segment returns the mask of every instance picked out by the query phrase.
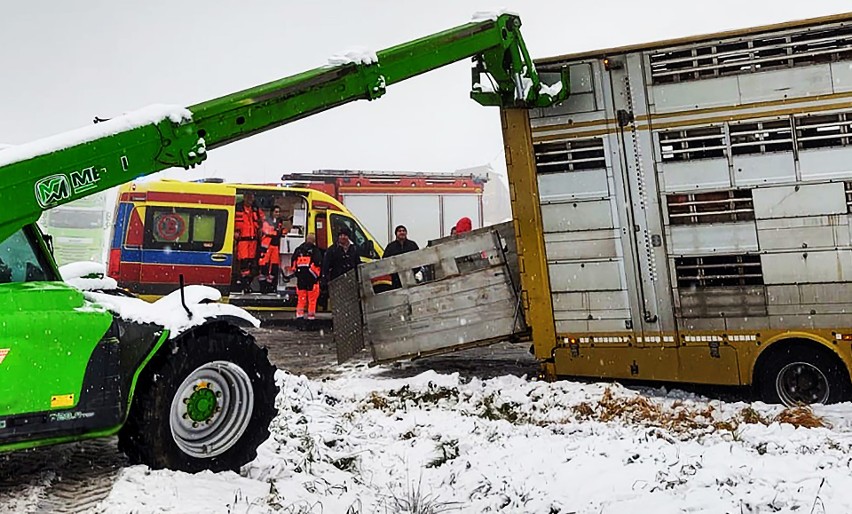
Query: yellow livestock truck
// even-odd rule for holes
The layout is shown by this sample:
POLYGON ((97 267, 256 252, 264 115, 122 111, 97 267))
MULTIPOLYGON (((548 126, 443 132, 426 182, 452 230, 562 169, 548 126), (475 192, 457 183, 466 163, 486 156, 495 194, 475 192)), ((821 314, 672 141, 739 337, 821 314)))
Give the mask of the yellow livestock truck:
POLYGON ((403 290, 376 295, 362 282, 361 293, 367 334, 373 334, 395 308, 409 320, 394 327, 396 343, 365 338, 378 362, 527 334, 546 375, 620 378, 727 385, 754 385, 764 401, 788 403, 826 403, 850 398, 852 351, 852 13, 839 15, 687 38, 559 56, 535 61, 543 76, 569 70, 571 89, 568 99, 558 105, 530 110, 501 108, 513 217, 507 238, 477 236, 483 245, 479 258, 469 238, 454 239, 423 251, 421 262, 412 253, 366 266, 359 273, 400 272, 403 290), (421 265, 433 266, 432 281, 405 280, 409 270, 421 265), (480 289, 472 276, 485 269, 493 271, 480 289), (420 333, 417 316, 435 319, 439 320, 420 333), (458 302, 462 296, 468 304, 442 308, 441 301, 458 302), (418 288, 438 288, 427 296, 415 294, 418 288), (495 285, 495 273, 505 277, 495 285))

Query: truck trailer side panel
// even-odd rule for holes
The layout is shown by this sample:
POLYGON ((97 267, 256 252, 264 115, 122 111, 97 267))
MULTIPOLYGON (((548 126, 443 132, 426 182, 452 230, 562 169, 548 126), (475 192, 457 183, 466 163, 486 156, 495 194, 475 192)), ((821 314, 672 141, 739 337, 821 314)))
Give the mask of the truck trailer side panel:
POLYGON ((551 304, 530 302, 527 319, 533 330, 536 354, 556 374, 734 384, 752 384, 759 357, 793 342, 833 356, 847 374, 851 363, 852 297, 845 293, 852 284, 852 240, 849 222, 852 202, 852 41, 851 14, 743 32, 726 38, 718 35, 544 60, 538 64, 547 72, 567 67, 572 81, 572 97, 560 105, 532 111, 526 127, 519 112, 503 109, 504 133, 519 251, 534 249, 522 259, 522 294, 540 299, 547 293, 551 304))

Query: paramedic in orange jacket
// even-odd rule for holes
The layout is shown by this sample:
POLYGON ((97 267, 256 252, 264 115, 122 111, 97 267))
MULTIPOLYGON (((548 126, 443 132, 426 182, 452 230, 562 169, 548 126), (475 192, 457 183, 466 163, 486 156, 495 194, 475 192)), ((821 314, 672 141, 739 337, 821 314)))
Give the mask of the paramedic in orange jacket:
POLYGON ((297 247, 292 255, 291 272, 295 274, 297 279, 297 299, 296 318, 301 319, 305 317, 305 310, 307 306, 307 320, 315 319, 317 304, 320 292, 319 279, 322 262, 322 257, 319 249, 316 245, 316 235, 309 232, 304 243, 297 247))
POLYGON ((259 264, 260 270, 259 278, 261 293, 275 293, 277 289, 278 278, 281 261, 280 258, 280 245, 281 239, 286 231, 284 221, 281 217, 281 211, 279 205, 272 208, 271 219, 263 221, 259 264))
POLYGON ((251 292, 251 284, 258 271, 258 261, 259 243, 264 216, 262 212, 255 203, 254 193, 248 190, 244 195, 243 202, 237 203, 235 211, 235 224, 236 256, 239 266, 239 276, 235 283, 245 293, 251 292))

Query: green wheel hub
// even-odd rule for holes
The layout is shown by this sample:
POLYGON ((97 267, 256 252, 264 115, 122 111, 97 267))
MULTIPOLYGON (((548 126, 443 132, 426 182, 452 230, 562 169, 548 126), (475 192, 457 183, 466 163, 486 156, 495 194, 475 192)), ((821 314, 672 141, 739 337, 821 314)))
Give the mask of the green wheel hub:
POLYGON ((169 423, 173 439, 180 450, 186 454, 196 458, 208 458, 223 454, 235 445, 250 423, 254 407, 254 389, 248 374, 238 365, 229 361, 217 360, 202 365, 190 372, 176 390, 169 413, 169 423))
POLYGON ((210 419, 214 415, 217 410, 218 404, 216 393, 206 386, 197 386, 196 390, 191 394, 186 403, 188 416, 195 422, 204 422, 210 419))

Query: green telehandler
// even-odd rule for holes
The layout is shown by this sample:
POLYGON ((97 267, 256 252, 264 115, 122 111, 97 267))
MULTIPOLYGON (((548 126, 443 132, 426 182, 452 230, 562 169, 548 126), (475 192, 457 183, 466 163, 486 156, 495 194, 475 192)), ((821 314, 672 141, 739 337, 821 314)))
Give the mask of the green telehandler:
POLYGON ((84 278, 92 271, 72 266, 61 273, 36 222, 42 211, 171 167, 192 168, 204 161, 209 150, 358 99, 376 100, 392 84, 463 59, 473 58, 473 99, 483 105, 522 108, 552 105, 568 95, 567 73, 563 72, 551 86, 541 82, 520 35, 520 18, 509 13, 482 17, 458 27, 371 54, 355 55, 303 73, 188 107, 153 106, 78 130, 0 151, 0 201, 3 205, 0 224, 0 452, 119 434, 119 446, 133 462, 185 471, 237 469, 255 457, 257 447, 269 436, 268 426, 275 415, 275 368, 251 335, 240 326, 258 321, 237 307, 219 303, 217 291, 203 286, 187 286, 151 305, 118 288, 107 279, 84 278))

